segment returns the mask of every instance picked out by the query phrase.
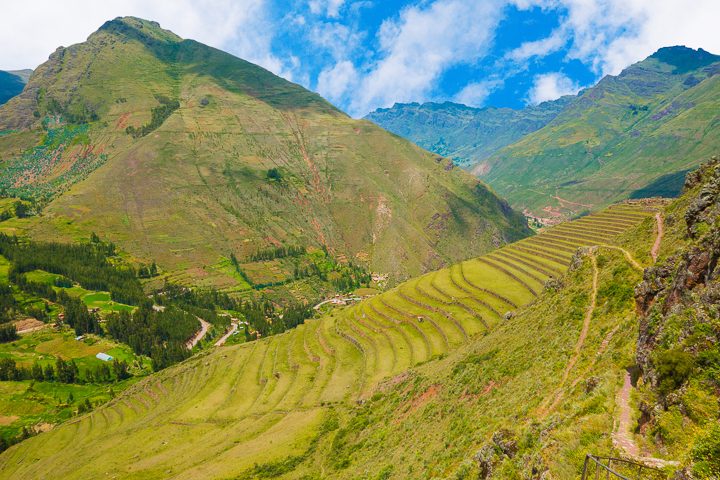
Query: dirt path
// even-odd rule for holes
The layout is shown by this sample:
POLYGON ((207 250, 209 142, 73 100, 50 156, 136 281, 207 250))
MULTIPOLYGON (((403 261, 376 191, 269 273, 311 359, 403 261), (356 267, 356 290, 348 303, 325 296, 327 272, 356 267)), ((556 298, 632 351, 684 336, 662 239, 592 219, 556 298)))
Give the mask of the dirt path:
POLYGON ((214 345, 216 346, 220 346, 224 344, 231 335, 235 333, 238 329, 238 324, 237 322, 234 318, 232 324, 231 322, 231 327, 221 338, 216 341, 214 345))
POLYGON ((630 402, 630 397, 632 389, 632 385, 630 373, 626 371, 624 375, 623 386, 618 392, 616 397, 616 401, 619 411, 619 415, 615 430, 612 435, 612 439, 614 446, 632 460, 653 467, 662 468, 666 466, 678 466, 679 462, 665 460, 653 457, 645 457, 640 455, 640 449, 634 440, 632 430, 632 418, 630 402))
POLYGON ((664 226, 663 217, 659 211, 655 216, 657 228, 657 235, 653 246, 651 250, 651 255, 654 263, 655 261, 656 263, 659 252, 660 247, 664 232, 664 226))
POLYGON ((194 348, 204 337, 207 333, 211 325, 206 321, 198 317, 196 317, 199 321, 201 325, 200 329, 186 344, 187 348, 190 349, 194 348))
POLYGON ((583 325, 572 356, 566 365, 560 385, 556 391, 553 401, 549 407, 541 406, 541 416, 543 417, 556 408, 562 399, 564 388, 570 373, 577 363, 580 357, 581 352, 588 334, 592 318, 596 305, 597 295, 599 270, 598 272, 597 262, 594 251, 591 249, 589 254, 591 261, 593 273, 592 284, 591 301, 584 318, 583 325))
POLYGON ((612 245, 604 244, 599 245, 599 247, 617 250, 622 252, 626 258, 629 263, 636 269, 642 272, 644 269, 642 265, 633 257, 631 253, 624 248, 612 245))

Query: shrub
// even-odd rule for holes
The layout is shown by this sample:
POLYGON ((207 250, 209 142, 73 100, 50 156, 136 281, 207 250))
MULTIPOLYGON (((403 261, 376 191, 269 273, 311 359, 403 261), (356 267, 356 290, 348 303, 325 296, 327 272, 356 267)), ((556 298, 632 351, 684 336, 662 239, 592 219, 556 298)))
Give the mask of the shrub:
POLYGON ((678 349, 674 349, 661 352, 656 355, 653 363, 657 374, 658 384, 658 391, 660 395, 665 396, 680 387, 689 377, 695 367, 695 361, 691 354, 678 349))
POLYGON ((715 422, 715 425, 704 435, 697 439, 695 444, 691 452, 691 456, 695 463, 693 467, 693 473, 699 478, 716 478, 720 477, 720 423, 715 422))

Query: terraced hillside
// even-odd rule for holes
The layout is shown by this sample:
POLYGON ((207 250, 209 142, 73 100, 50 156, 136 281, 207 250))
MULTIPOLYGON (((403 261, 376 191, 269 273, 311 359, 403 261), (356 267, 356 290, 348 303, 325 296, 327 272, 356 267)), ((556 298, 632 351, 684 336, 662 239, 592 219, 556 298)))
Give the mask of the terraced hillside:
POLYGON ((0 478, 185 478, 266 478, 292 474, 299 464, 319 478, 326 468, 340 469, 330 476, 335 478, 360 472, 344 470, 342 458, 331 453, 323 460, 311 454, 316 451, 342 451, 343 441, 339 425, 350 417, 355 405, 371 401, 384 389, 406 381, 408 369, 443 357, 489 333, 544 291, 547 280, 565 273, 579 247, 598 245, 615 254, 632 256, 612 244, 617 235, 655 215, 652 206, 637 203, 619 205, 478 257, 412 280, 374 298, 310 321, 289 332, 243 345, 219 348, 191 359, 141 382, 105 406, 9 449, 0 458, 0 478))

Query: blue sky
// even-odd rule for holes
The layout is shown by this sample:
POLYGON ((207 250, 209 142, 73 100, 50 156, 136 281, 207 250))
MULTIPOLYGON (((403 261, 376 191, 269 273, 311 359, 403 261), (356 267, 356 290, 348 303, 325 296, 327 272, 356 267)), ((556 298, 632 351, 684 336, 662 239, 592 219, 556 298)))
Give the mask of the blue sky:
POLYGON ((42 62, 56 47, 82 41, 108 19, 129 14, 151 19, 187 38, 193 38, 259 64, 284 77, 316 91, 355 117, 396 102, 453 101, 475 106, 498 106, 518 108, 579 91, 607 74, 615 74, 663 46, 682 44, 720 54, 720 35, 715 21, 720 17, 720 2, 714 0, 478 0, 102 0, 28 0, 4 5, 0 26, 0 69, 32 68, 42 62))

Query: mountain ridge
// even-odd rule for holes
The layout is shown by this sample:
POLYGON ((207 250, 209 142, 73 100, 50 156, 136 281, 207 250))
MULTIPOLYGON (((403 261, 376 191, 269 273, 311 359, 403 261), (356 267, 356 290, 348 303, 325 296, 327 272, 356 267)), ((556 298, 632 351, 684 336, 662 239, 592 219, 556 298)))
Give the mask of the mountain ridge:
POLYGON ((184 40, 150 22, 130 17, 109 21, 83 43, 57 50, 35 71, 23 93, 0 108, 0 129, 21 131, 4 135, 0 151, 6 166, 0 177, 4 193, 39 202, 43 214, 21 223, 19 229, 42 238, 79 239, 99 230, 135 258, 148 262, 155 259, 174 282, 194 278, 207 285, 231 289, 242 280, 228 267, 230 254, 245 258, 262 249, 283 245, 326 247, 332 255, 400 279, 530 234, 523 219, 481 182, 452 167, 450 161, 424 151, 368 122, 353 120, 316 94, 245 61, 191 40, 184 40), (37 132, 47 132, 39 147, 37 132))

